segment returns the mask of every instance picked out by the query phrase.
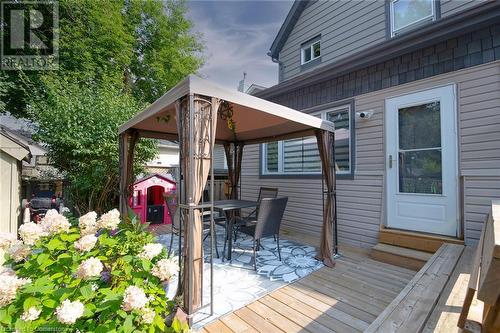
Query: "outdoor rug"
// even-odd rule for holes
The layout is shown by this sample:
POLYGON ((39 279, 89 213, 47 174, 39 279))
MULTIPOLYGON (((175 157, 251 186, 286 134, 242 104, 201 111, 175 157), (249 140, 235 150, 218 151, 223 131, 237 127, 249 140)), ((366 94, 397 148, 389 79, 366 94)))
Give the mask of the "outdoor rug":
MULTIPOLYGON (((197 329, 227 313, 234 311, 262 297, 272 291, 305 276, 322 267, 322 263, 313 258, 317 253, 314 247, 283 239, 280 240, 281 255, 282 261, 278 257, 277 244, 272 237, 261 240, 262 248, 257 253, 257 271, 253 270, 252 237, 239 234, 237 240, 233 245, 232 261, 222 260, 225 231, 223 227, 216 226, 217 244, 221 258, 217 258, 214 250, 213 280, 214 300, 213 308, 214 314, 210 316, 208 308, 195 316, 193 328, 197 329)), ((204 275, 204 289, 203 298, 206 305, 210 300, 210 266, 205 264, 204 275)), ((170 234, 162 234, 157 236, 159 242, 168 247, 170 243, 170 234)), ((208 263, 210 250, 209 237, 204 243, 205 261, 208 263)), ((173 246, 174 252, 178 253, 178 237, 174 236, 173 246)))

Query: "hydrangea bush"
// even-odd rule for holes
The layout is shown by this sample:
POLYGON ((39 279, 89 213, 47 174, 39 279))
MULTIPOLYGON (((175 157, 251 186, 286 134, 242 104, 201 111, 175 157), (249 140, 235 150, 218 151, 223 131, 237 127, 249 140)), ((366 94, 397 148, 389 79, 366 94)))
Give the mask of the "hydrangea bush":
POLYGON ((0 330, 16 330, 22 332, 53 330, 77 332, 183 332, 188 330, 187 325, 174 320, 170 326, 166 326, 166 320, 175 308, 173 302, 167 299, 162 284, 178 273, 178 262, 173 258, 167 258, 163 245, 154 242, 154 236, 145 231, 145 227, 132 216, 122 223, 118 210, 114 209, 98 218, 96 213, 91 212, 79 218, 73 226, 68 219, 54 210, 50 210, 39 224, 31 222, 23 224, 19 229, 20 241, 12 234, 0 234, 0 246, 6 254, 7 261, 0 269, 0 330))

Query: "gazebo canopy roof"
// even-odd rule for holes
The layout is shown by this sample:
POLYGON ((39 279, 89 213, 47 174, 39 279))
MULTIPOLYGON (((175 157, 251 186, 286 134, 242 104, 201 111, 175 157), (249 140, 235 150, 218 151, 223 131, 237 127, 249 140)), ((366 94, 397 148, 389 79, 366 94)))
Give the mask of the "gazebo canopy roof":
MULTIPOLYGON (((259 143, 312 135, 316 129, 320 129, 333 132, 335 127, 333 123, 257 97, 223 87, 194 75, 190 75, 183 80, 143 111, 135 116, 119 128, 120 133, 133 129, 138 130, 141 136, 175 140, 178 138, 175 105, 176 101, 187 95, 198 95, 218 98, 229 103, 233 110, 233 120, 235 124, 237 141, 247 143, 259 143)), ((233 132, 227 127, 227 122, 219 118, 217 123, 216 142, 220 143, 234 141, 233 132)))

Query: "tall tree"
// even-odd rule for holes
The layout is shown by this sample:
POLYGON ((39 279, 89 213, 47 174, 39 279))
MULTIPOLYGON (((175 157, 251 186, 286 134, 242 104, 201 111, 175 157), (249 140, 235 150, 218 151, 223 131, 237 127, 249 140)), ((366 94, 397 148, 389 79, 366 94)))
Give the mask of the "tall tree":
MULTIPOLYGON (((65 173, 70 185, 68 189, 73 203, 82 211, 93 209, 101 211, 116 203, 118 183, 118 126, 130 118, 173 86, 186 75, 195 72, 202 64, 202 46, 198 37, 191 32, 191 23, 186 17, 187 8, 184 0, 108 0, 104 1, 86 0, 59 0, 60 29, 59 58, 60 69, 55 71, 22 72, 9 71, 4 78, 0 77, 0 95, 5 102, 5 109, 18 116, 26 116, 34 121, 38 128, 35 138, 46 144, 53 164, 65 173)), ((156 154, 155 144, 151 141, 145 141, 138 144, 137 169, 156 154)), ((4 107, 0 102, 0 112, 4 107)))
POLYGON ((34 86, 43 91, 44 77, 77 77, 82 81, 94 80, 98 82, 104 79, 119 86, 125 91, 130 91, 138 100, 151 103, 185 76, 196 71, 203 63, 202 51, 203 47, 198 36, 191 32, 192 22, 186 18, 187 7, 184 0, 108 0, 104 1, 86 0, 59 0, 60 39, 59 44, 59 71, 32 71, 28 72, 14 71, 6 72, 6 82, 11 83, 4 99, 6 109, 15 115, 26 116, 26 107, 34 86))
MULTIPOLYGON (((132 95, 121 92, 112 82, 78 82, 74 79, 45 79, 45 89, 44 98, 34 97, 29 103, 29 114, 39 127, 35 137, 49 147, 49 157, 52 163, 64 173, 69 183, 69 193, 72 204, 81 212, 92 210, 102 212, 117 204, 119 175, 118 140, 118 127, 146 105, 138 103, 132 95)), ((142 172, 144 164, 156 155, 156 144, 150 140, 141 140, 136 147, 135 169, 142 172)))

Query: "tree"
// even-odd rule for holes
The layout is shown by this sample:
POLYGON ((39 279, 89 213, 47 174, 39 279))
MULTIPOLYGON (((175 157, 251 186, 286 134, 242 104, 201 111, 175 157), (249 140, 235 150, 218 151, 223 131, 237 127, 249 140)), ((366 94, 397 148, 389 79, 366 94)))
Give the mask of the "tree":
MULTIPOLYGON (((114 84, 107 82, 78 82, 73 79, 58 80, 46 79, 44 99, 37 96, 30 102, 29 114, 39 126, 35 138, 47 145, 51 162, 63 172, 70 184, 69 192, 71 201, 77 210, 83 212, 94 210, 102 212, 116 205, 118 198, 119 169, 118 146, 118 126, 144 108, 144 104, 139 103, 129 94, 122 93, 114 84)), ((155 141, 141 140, 136 147, 135 169, 139 172, 146 162, 152 159, 156 153, 155 141)))
POLYGON ((97 82, 104 80, 118 85, 125 91, 132 92, 135 98, 141 101, 151 103, 188 74, 196 72, 203 62, 202 54, 203 46, 196 35, 191 32, 192 23, 186 17, 187 8, 184 0, 109 0, 105 1, 85 0, 59 0, 59 13, 60 36, 59 45, 59 71, 33 71, 29 72, 11 71, 6 72, 6 81, 11 83, 5 99, 6 109, 16 116, 26 116, 27 101, 31 99, 31 85, 43 91, 44 77, 77 77, 82 81, 93 80, 97 82))
MULTIPOLYGON (((196 71, 204 61, 201 56, 202 46, 197 37, 190 32, 192 24, 185 16, 187 8, 184 0, 109 0, 105 1, 85 0, 59 0, 60 35, 59 52, 60 70, 32 72, 9 71, 4 81, 0 76, 0 95, 6 89, 5 108, 18 116, 26 116, 35 122, 38 129, 34 138, 46 144, 52 164, 66 174, 71 202, 80 211, 94 210, 103 211, 117 203, 118 187, 118 127, 167 91, 185 76, 196 71)), ((154 142, 145 140, 137 145, 136 171, 156 153, 154 142)))

